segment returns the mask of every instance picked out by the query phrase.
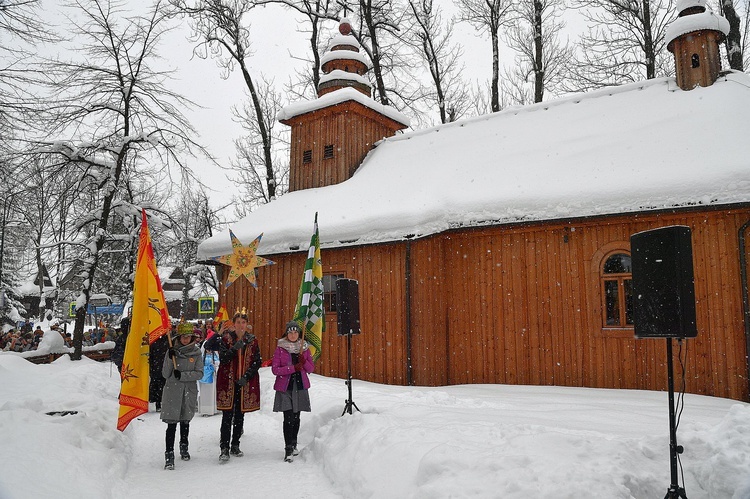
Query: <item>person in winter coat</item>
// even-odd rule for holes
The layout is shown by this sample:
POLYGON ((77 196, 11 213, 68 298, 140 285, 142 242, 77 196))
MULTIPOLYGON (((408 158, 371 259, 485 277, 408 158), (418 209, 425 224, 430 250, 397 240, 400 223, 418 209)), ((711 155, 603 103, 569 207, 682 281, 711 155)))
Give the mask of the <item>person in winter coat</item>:
POLYGON ((219 369, 216 374, 217 409, 222 411, 222 419, 220 433, 220 463, 228 462, 230 456, 241 457, 245 454, 240 449, 240 439, 244 430, 244 413, 260 410, 260 383, 258 372, 262 362, 258 342, 254 335, 250 333, 247 314, 243 311, 234 315, 232 323, 225 322, 220 332, 204 344, 204 348, 218 352, 220 361, 219 369))
POLYGON ((129 331, 130 323, 130 317, 126 317, 121 320, 120 326, 121 330, 120 335, 116 338, 114 347, 111 353, 111 359, 117 367, 120 372, 122 369, 122 363, 124 356, 124 351, 129 331))
POLYGON ((300 411, 310 412, 311 408, 308 390, 310 386, 308 374, 314 372, 314 363, 307 343, 301 339, 301 329, 298 323, 294 321, 289 321, 286 326, 283 336, 278 340, 272 363, 272 373, 277 376, 274 386, 275 393, 273 412, 284 412, 283 431, 285 447, 284 461, 293 462, 293 456, 298 455, 297 444, 297 439, 300 426, 300 411))
POLYGON ((180 439, 179 446, 181 460, 189 460, 189 424, 197 409, 197 381, 203 377, 203 355, 194 340, 192 325, 188 324, 185 328, 178 327, 174 345, 168 349, 163 362, 162 374, 166 381, 163 388, 161 403, 161 418, 167 425, 165 441, 166 445, 165 458, 165 469, 174 469, 174 446, 177 423, 180 423, 180 439))
MULTIPOLYGON (((167 336, 163 335, 156 340, 150 345, 149 365, 149 402, 154 403, 156 412, 161 411, 161 406, 162 394, 165 382, 165 378, 162 375, 162 360, 166 354, 169 347, 167 336)), ((176 327, 172 327, 172 335, 176 334, 176 327)))

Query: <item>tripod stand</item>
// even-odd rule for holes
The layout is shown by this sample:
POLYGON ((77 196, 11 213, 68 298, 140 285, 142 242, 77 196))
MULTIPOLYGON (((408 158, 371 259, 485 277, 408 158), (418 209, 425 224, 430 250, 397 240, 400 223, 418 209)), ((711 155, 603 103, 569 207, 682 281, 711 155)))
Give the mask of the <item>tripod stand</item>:
POLYGON ((687 499, 686 492, 678 483, 678 472, 677 468, 678 460, 678 454, 681 454, 684 450, 682 446, 677 445, 676 434, 676 428, 674 402, 674 387, 673 370, 672 347, 672 338, 666 338, 667 344, 668 393, 669 407, 670 441, 670 456, 671 484, 664 499, 687 499))
POLYGON ((351 342, 352 334, 350 329, 347 335, 347 361, 348 367, 346 384, 348 388, 348 396, 342 416, 347 413, 351 415, 352 413, 352 408, 354 408, 359 412, 361 412, 352 398, 352 381, 351 364, 352 366, 351 357, 351 342))

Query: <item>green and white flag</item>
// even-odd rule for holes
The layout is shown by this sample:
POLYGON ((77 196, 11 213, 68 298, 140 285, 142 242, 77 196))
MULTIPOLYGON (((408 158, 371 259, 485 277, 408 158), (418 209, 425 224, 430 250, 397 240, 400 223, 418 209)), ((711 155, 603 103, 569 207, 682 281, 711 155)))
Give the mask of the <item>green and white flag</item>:
POLYGON ((300 325, 304 332, 304 338, 309 344, 313 360, 317 361, 321 353, 323 332, 325 331, 325 323, 323 301, 323 276, 317 220, 317 212, 315 218, 314 231, 310 244, 304 272, 293 319, 300 325))

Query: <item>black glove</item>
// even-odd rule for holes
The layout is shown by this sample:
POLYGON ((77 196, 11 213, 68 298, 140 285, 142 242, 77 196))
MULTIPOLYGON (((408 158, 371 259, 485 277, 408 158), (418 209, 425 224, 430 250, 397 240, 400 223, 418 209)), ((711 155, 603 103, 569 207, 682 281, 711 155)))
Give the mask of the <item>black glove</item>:
POLYGON ((237 351, 238 351, 243 348, 245 344, 243 340, 241 339, 240 338, 237 342, 236 341, 232 347, 232 350, 237 351))
POLYGON ((167 352, 169 357, 172 359, 175 357, 176 353, 175 349, 174 347, 170 347, 167 352))
POLYGON ((176 369, 175 369, 173 373, 174 373, 174 377, 178 380, 180 380, 181 376, 181 371, 176 369))
POLYGON ((245 376, 241 376, 236 382, 239 387, 243 387, 247 382, 248 381, 246 377, 245 376))

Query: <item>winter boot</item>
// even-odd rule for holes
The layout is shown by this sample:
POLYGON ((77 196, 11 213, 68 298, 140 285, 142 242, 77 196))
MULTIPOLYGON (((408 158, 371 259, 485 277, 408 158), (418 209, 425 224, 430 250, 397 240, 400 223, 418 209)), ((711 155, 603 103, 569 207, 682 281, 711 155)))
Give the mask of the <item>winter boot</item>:
POLYGON ((185 461, 189 461, 191 457, 188 451, 188 443, 183 443, 181 442, 179 446, 181 460, 185 461))
POLYGON ((293 462, 293 448, 291 445, 287 445, 286 447, 285 445, 285 454, 284 461, 287 462, 293 462))
POLYGON ((297 447, 297 443, 295 441, 292 445, 293 448, 292 453, 293 456, 297 456, 301 453, 300 452, 297 447))
POLYGON ((221 451, 219 459, 221 465, 229 461, 230 457, 229 450, 228 448, 221 448, 221 451))
POLYGON ((166 451, 165 454, 165 464, 164 469, 167 470, 174 470, 174 451, 166 451))
POLYGON ((180 456, 183 461, 190 461, 190 455, 188 451, 189 441, 189 422, 184 422, 180 422, 180 437, 179 446, 180 456))
POLYGON ((244 456, 244 454, 240 449, 239 445, 232 445, 230 449, 230 453, 231 455, 236 457, 240 457, 244 456))

